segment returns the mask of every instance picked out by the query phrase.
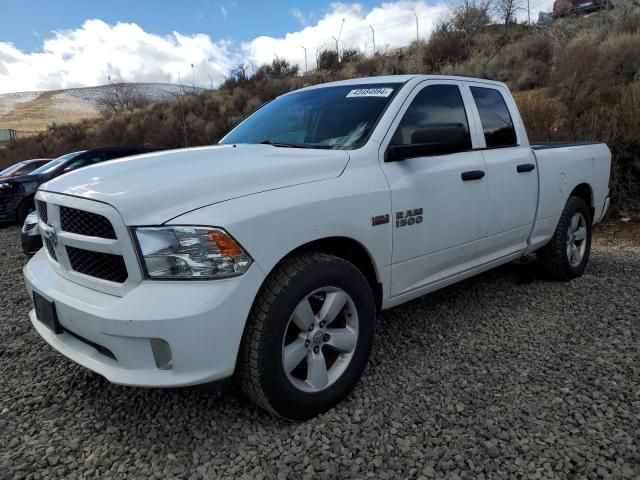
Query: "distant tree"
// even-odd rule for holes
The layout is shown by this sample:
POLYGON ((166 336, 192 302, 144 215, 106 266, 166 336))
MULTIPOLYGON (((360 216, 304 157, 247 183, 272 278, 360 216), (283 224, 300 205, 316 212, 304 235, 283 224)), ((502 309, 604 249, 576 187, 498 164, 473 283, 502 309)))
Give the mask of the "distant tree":
POLYGON ((250 77, 249 72, 249 66, 244 64, 239 64, 231 70, 230 74, 223 82, 220 87, 222 89, 233 89, 233 88, 246 85, 249 81, 250 77))
POLYGON ((491 0, 463 0, 451 6, 451 19, 450 24, 451 28, 457 31, 464 32, 470 35, 474 35, 491 23, 490 11, 492 6, 491 0))
POLYGON ((150 99, 144 95, 135 83, 127 83, 123 81, 111 84, 104 88, 103 92, 96 102, 98 110, 107 115, 111 115, 133 110, 144 107, 150 103, 150 99))
POLYGON ((498 19, 505 27, 506 32, 511 24, 515 23, 517 12, 523 9, 522 0, 493 0, 493 9, 495 14, 498 19))

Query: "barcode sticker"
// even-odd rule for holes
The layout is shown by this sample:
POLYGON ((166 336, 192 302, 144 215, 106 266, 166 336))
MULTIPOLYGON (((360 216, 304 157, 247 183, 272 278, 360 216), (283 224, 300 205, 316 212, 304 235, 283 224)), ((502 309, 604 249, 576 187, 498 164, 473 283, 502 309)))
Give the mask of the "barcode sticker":
POLYGON ((346 98, 367 97, 389 97, 393 91, 393 88, 364 88, 362 89, 355 89, 350 91, 346 96, 346 98))

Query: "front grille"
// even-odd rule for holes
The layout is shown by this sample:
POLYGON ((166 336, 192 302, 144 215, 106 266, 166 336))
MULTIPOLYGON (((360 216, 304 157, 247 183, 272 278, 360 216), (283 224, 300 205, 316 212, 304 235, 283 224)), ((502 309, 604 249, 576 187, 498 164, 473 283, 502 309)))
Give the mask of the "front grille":
POLYGON ((110 239, 116 239, 116 234, 110 221, 105 217, 101 215, 68 207, 61 206, 60 209, 61 230, 82 235, 110 239))
POLYGON ((48 214, 47 205, 45 202, 41 201, 37 201, 37 211, 38 209, 40 219, 45 223, 48 223, 48 214))
POLYGON ((44 241, 47 250, 49 254, 52 258, 53 260, 57 261, 57 258, 55 250, 50 240, 45 238, 44 241))
POLYGON ((86 250, 68 246, 67 245, 66 250, 72 269, 77 272, 94 277, 118 283, 122 283, 127 280, 128 275, 123 256, 86 250))

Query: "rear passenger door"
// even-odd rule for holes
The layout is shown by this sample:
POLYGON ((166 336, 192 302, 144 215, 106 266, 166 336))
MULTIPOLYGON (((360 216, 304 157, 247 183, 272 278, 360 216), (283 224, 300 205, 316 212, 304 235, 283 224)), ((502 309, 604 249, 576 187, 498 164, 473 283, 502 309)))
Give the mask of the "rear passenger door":
POLYGON ((422 83, 414 89, 400 110, 381 146, 381 164, 390 186, 392 203, 393 241, 391 294, 396 296, 413 292, 482 263, 489 199, 482 152, 473 150, 475 138, 470 129, 465 106, 472 100, 463 96, 462 83, 457 81, 440 81, 430 80, 422 83), (415 145, 422 132, 454 124, 463 126, 466 132, 466 143, 457 150, 449 153, 415 157, 397 161, 389 161, 388 150, 390 145, 415 145))
POLYGON ((504 87, 485 83, 465 82, 473 101, 472 111, 481 127, 481 149, 486 165, 490 206, 487 227, 487 247, 493 260, 510 255, 524 249, 532 228, 536 212, 538 195, 538 178, 535 159, 526 138, 518 138, 518 132, 523 131, 520 116, 508 92, 504 87))

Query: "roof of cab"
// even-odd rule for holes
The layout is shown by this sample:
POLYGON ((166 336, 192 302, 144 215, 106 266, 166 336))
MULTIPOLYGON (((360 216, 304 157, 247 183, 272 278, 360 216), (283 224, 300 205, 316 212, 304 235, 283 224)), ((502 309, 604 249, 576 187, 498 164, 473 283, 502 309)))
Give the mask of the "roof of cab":
POLYGON ((442 75, 410 74, 412 75, 391 75, 367 77, 336 81, 309 86, 303 88, 304 90, 324 87, 329 86, 342 86, 368 84, 400 83, 404 84, 412 80, 446 80, 473 81, 490 84, 498 86, 504 86, 504 83, 496 81, 473 77, 442 75))

